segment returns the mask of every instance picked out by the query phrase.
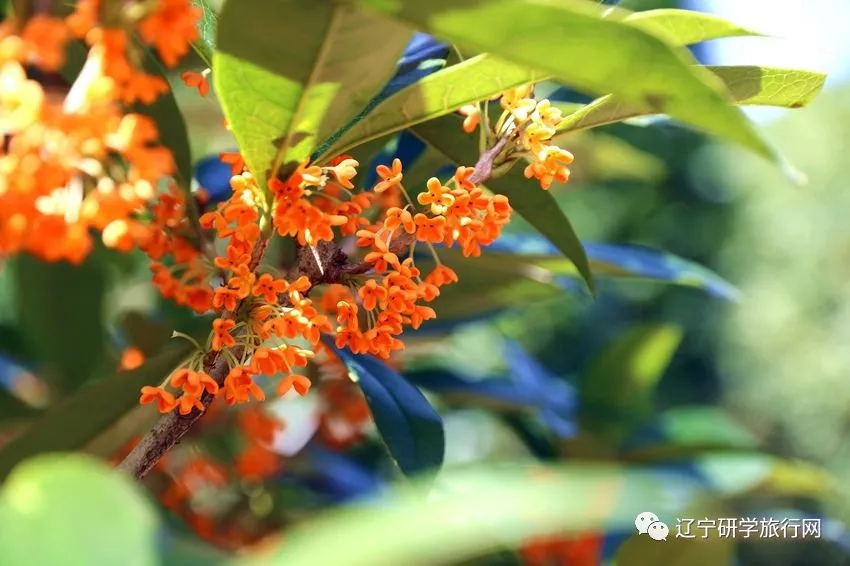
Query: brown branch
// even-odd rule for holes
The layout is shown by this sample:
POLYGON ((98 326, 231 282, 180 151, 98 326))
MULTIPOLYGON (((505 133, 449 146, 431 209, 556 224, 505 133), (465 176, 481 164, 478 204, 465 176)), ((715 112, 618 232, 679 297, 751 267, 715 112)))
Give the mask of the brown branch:
MULTIPOLYGON (((205 409, 202 411, 195 408, 188 415, 181 415, 175 410, 163 415, 154 426, 139 442, 117 467, 138 479, 142 479, 160 460, 166 452, 179 442, 182 438, 207 411, 215 399, 215 395, 204 392, 200 400, 205 409)), ((221 388, 230 369, 226 359, 220 352, 210 351, 204 356, 203 369, 221 388)), ((252 271, 260 264, 268 245, 268 240, 262 238, 256 245, 249 266, 252 271)), ((234 319, 242 304, 241 301, 236 310, 222 313, 222 318, 234 319)), ((241 349, 235 349, 233 353, 238 359, 242 354, 241 349)))
MULTIPOLYGON (((204 412, 194 408, 188 415, 181 415, 174 411, 162 416, 159 420, 117 467, 139 479, 143 478, 172 447, 176 445, 203 415, 215 399, 214 395, 205 392, 200 399, 205 408, 204 412)), ((323 241, 312 247, 302 246, 298 248, 296 265, 288 276, 293 280, 303 275, 308 277, 312 286, 342 282, 347 277, 368 272, 372 269, 372 265, 364 262, 350 263, 348 255, 333 242, 323 241)), ((480 156, 470 180, 477 185, 487 180, 492 173, 495 161, 504 148, 508 138, 501 138, 495 145, 480 156)), ((226 359, 221 353, 211 351, 206 354, 203 365, 204 370, 221 387, 230 369, 226 359)), ((391 252, 398 254, 408 248, 414 240, 412 235, 404 233, 393 241, 391 252)), ((263 238, 255 248, 250 265, 253 271, 260 264, 269 241, 263 238)), ((235 311, 223 313, 222 318, 235 319, 239 306, 235 311)), ((280 304, 289 304, 289 297, 283 294, 280 304)), ((242 354, 242 350, 234 350, 234 354, 238 359, 242 354)))

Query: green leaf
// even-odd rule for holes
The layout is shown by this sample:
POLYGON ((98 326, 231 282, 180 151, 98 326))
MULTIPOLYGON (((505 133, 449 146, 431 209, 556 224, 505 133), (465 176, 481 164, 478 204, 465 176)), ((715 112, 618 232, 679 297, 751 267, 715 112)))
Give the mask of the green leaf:
MULTIPOLYGON (((708 69, 724 82, 734 101, 742 105, 759 105, 798 108, 809 104, 823 87, 826 76, 818 72, 747 66, 709 66, 708 69)), ((657 114, 657 110, 647 105, 642 106, 628 103, 613 95, 606 95, 567 115, 558 127, 558 131, 565 132, 587 129, 636 117, 657 114)))
POLYGON ((772 106, 792 108, 799 108, 810 104, 822 89, 826 78, 825 74, 811 71, 752 66, 709 66, 708 69, 721 78, 738 104, 772 106))
POLYGON ((687 10, 673 9, 657 9, 630 14, 622 20, 642 30, 658 35, 667 41, 676 45, 688 45, 719 38, 742 36, 761 36, 762 34, 737 25, 710 14, 687 10))
POLYGON ((551 282, 551 274, 541 269, 512 257, 502 261, 488 261, 489 255, 486 251, 478 258, 463 258, 459 251, 454 249, 439 249, 437 252, 443 262, 454 270, 459 275, 459 283, 442 287, 439 296, 430 304, 442 320, 478 316, 513 307, 519 307, 538 301, 562 295, 565 291, 551 282))
POLYGON ((20 399, 12 394, 4 387, 0 387, 0 422, 5 423, 12 419, 20 419, 34 416, 38 414, 38 410, 25 403, 20 399))
POLYGON ((0 479, 4 478, 16 464, 28 457, 45 452, 79 450, 128 411, 138 406, 139 390, 146 385, 158 385, 189 353, 190 345, 182 340, 164 347, 161 353, 136 370, 118 373, 106 379, 83 386, 75 393, 63 399, 47 411, 19 436, 4 446, 0 452, 0 479))
POLYGON ((681 328, 668 324, 651 324, 631 329, 616 339, 595 357, 582 379, 580 393, 581 420, 588 429, 621 432, 647 416, 651 410, 652 396, 656 386, 671 360, 682 338, 681 328))
POLYGON ((50 455, 29 461, 16 468, 0 492, 0 563, 9 566, 40 564, 57 564, 76 566, 116 564, 142 566, 157 564, 158 520, 156 512, 139 487, 127 477, 110 469, 103 463, 81 455, 50 455))
MULTIPOLYGON (((149 117, 155 121, 159 135, 159 140, 161 144, 170 150, 174 158, 176 169, 175 179, 186 196, 190 207, 194 210, 194 201, 190 193, 191 182, 193 173, 191 153, 186 125, 173 93, 172 90, 158 97, 153 103, 148 105, 137 103, 133 105, 132 110, 149 117)), ((160 76, 165 80, 165 71, 150 50, 145 50, 145 57, 143 63, 146 72, 160 76)))
MULTIPOLYGON (((525 466, 503 464, 486 468, 446 471, 440 475, 440 493, 432 493, 431 483, 419 482, 410 487, 392 490, 370 505, 353 505, 324 514, 314 521, 287 532, 284 543, 273 553, 243 559, 239 564, 274 565, 394 566, 404 564, 465 564, 488 553, 517 547, 534 536, 609 531, 626 532, 634 528, 634 516, 648 508, 656 509, 673 488, 680 496, 675 505, 685 504, 695 496, 695 482, 690 478, 669 473, 655 474, 650 470, 633 470, 601 465, 525 466)), ((679 510, 661 505, 672 513, 679 510)))
POLYGON ((604 18, 605 7, 579 0, 561 0, 557 2, 540 2, 532 0, 496 0, 489 2, 470 0, 434 0, 430 2, 403 0, 388 2, 374 0, 368 3, 385 12, 445 39, 474 50, 485 51, 542 71, 580 90, 601 95, 613 93, 629 104, 644 106, 745 146, 770 159, 779 159, 774 151, 761 137, 740 110, 729 104, 729 97, 720 80, 709 71, 698 66, 688 52, 625 22, 604 18))
POLYGON ((403 89, 382 102, 368 115, 345 133, 323 155, 343 154, 349 149, 363 143, 450 113, 465 105, 495 96, 509 88, 546 78, 545 74, 523 65, 517 65, 488 54, 482 54, 457 64, 440 70, 403 89))
MULTIPOLYGON (((515 167, 503 177, 489 179, 485 183, 486 187, 496 193, 506 195, 513 209, 556 246, 576 267, 592 293, 594 289, 592 275, 585 251, 569 220, 559 207, 550 193, 541 189, 536 183, 525 179, 519 167, 515 167)), ((476 142, 462 132, 460 121, 457 116, 446 116, 413 127, 412 132, 456 164, 473 165, 477 160, 476 142)))
POLYGON ((192 43, 193 48, 209 67, 212 63, 213 55, 215 47, 218 24, 218 15, 206 0, 191 0, 192 4, 201 10, 201 17, 197 25, 200 38, 192 43))
POLYGON ((391 455, 407 476, 422 472, 438 470, 443 463, 445 448, 445 436, 442 419, 418 388, 381 361, 369 355, 356 355, 345 349, 338 349, 327 339, 326 344, 332 348, 354 376, 366 399, 378 430, 391 455))
POLYGON ((349 4, 327 0, 308 2, 293 0, 229 0, 222 9, 213 72, 217 93, 247 165, 262 183, 283 166, 290 168, 308 157, 320 141, 342 126, 371 99, 394 73, 396 63, 410 36, 409 30, 389 20, 364 12, 349 4), (286 45, 295 46, 284 53, 286 45))
POLYGON ((58 391, 71 391, 91 377, 102 361, 106 337, 103 321, 103 303, 106 290, 106 276, 102 256, 92 253, 82 265, 75 266, 65 262, 45 262, 23 253, 14 262, 14 269, 18 318, 24 337, 44 369, 43 376, 57 386, 58 391))

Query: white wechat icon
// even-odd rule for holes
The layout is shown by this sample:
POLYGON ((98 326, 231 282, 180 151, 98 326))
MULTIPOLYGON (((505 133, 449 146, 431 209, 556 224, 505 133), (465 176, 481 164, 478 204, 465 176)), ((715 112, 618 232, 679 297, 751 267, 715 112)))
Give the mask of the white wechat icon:
POLYGON ((659 520, 658 516, 650 512, 644 512, 637 515, 635 521, 635 525, 639 534, 648 534, 654 540, 666 540, 669 533, 669 528, 665 523, 659 520))
POLYGON ((655 521, 648 526, 647 532, 652 539, 657 541, 660 540, 666 540, 669 533, 669 529, 667 525, 660 521, 655 521))
POLYGON ((654 513, 648 512, 643 512, 638 514, 635 520, 635 525, 639 534, 646 534, 649 526, 651 523, 659 521, 659 518, 654 513))

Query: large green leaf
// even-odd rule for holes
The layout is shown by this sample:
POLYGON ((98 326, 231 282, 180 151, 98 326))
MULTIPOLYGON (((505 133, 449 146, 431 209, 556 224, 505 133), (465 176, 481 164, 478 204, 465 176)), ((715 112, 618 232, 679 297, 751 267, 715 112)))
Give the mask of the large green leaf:
MULTIPOLYGON (((574 264, 592 292, 594 288, 591 271, 585 251, 569 220, 557 204, 552 195, 524 177, 520 168, 515 167, 504 176, 487 180, 484 184, 492 191, 508 196, 512 208, 549 240, 574 264)), ((439 119, 420 124, 412 128, 413 133, 442 153, 452 162, 465 165, 474 165, 477 161, 477 145, 472 138, 462 133, 458 116, 446 116, 439 119)))
POLYGON ((557 2, 542 2, 531 0, 497 0, 486 2, 471 0, 396 1, 362 0, 375 8, 441 37, 475 50, 489 52, 542 71, 580 90, 601 95, 613 93, 629 103, 644 106, 743 145, 774 160, 777 156, 739 109, 729 104, 729 96, 720 80, 709 71, 698 66, 686 50, 614 17, 606 20, 604 7, 582 0, 561 0, 557 2))
POLYGON ((634 528, 634 516, 648 508, 674 513, 697 496, 696 482, 683 474, 658 473, 648 469, 632 470, 610 466, 570 464, 559 467, 502 465, 479 469, 445 471, 439 478, 440 491, 435 492, 427 481, 416 483, 413 488, 395 489, 369 505, 353 505, 328 513, 289 532, 278 549, 272 554, 245 558, 240 564, 367 566, 392 566, 412 564, 466 564, 487 553, 517 547, 532 537, 606 531, 627 532, 634 528), (669 499, 663 496, 673 488, 681 497, 670 507, 669 499))
POLYGON ((71 391, 91 377, 95 369, 101 364, 105 343, 103 304, 106 287, 106 274, 102 254, 93 254, 81 265, 75 266, 65 262, 44 262, 32 256, 21 254, 13 264, 15 278, 18 319, 26 341, 42 365, 42 375, 61 391, 71 391))
POLYGON ((663 37, 666 41, 679 45, 688 45, 719 38, 742 36, 758 36, 762 34, 737 25, 713 15, 689 10, 669 9, 655 9, 630 14, 622 20, 633 26, 663 37))
POLYGON ((671 360, 682 338, 681 328, 667 324, 648 324, 633 328, 617 338, 594 359, 582 379, 580 393, 581 420, 584 426, 590 431, 622 432, 648 415, 651 408, 652 396, 656 386, 671 360))
POLYGON ((142 386, 160 384, 191 350, 188 343, 181 341, 169 345, 158 355, 136 370, 119 373, 106 379, 86 385, 73 394, 62 400, 29 426, 27 430, 3 447, 0 451, 0 479, 6 476, 17 463, 26 458, 44 452, 78 450, 128 411, 138 405, 139 391, 142 386))
POLYGON ((217 50, 214 56, 214 81, 226 116, 248 166, 261 182, 284 166, 288 168, 307 158, 320 141, 342 126, 370 100, 393 74, 396 63, 410 36, 408 29, 391 21, 360 10, 350 4, 328 0, 309 2, 294 0, 231 0, 225 4, 220 17, 217 50))
POLYGON ((433 73, 382 101, 375 109, 338 139, 325 155, 343 153, 351 148, 368 141, 450 113, 465 105, 495 96, 509 88, 546 78, 545 74, 523 65, 517 65, 488 54, 481 54, 465 61, 433 73))
POLYGON ((33 564, 79 566, 117 564, 139 566, 158 564, 158 518, 155 510, 142 491, 131 479, 109 468, 101 462, 79 455, 51 455, 28 461, 15 470, 0 492, 0 562, 6 566, 24 566, 33 564))
MULTIPOLYGON (((706 67, 724 82, 734 101, 741 105, 759 105, 798 108, 809 104, 823 87, 826 76, 818 72, 750 66, 710 66, 706 67)), ((566 132, 596 127, 640 116, 658 114, 657 110, 649 105, 637 105, 625 102, 622 98, 612 95, 605 95, 567 115, 558 127, 559 131, 566 132)))

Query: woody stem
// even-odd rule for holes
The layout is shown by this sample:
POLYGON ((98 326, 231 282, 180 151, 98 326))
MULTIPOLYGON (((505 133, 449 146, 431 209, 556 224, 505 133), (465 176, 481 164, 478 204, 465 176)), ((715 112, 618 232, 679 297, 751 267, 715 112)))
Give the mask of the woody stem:
MULTIPOLYGON (((181 415, 176 410, 163 415, 117 467, 138 479, 142 479, 173 446, 177 444, 203 415, 215 399, 215 395, 204 392, 200 399, 205 411, 194 409, 187 415, 181 415)), ((222 352, 210 351, 204 356, 203 369, 221 388, 231 367, 222 352)), ((262 238, 255 246, 249 267, 253 271, 260 264, 267 249, 268 241, 262 238)), ((235 319, 241 302, 236 309, 222 314, 223 319, 235 319)), ((241 347, 232 353, 238 358, 242 355, 241 347)))

